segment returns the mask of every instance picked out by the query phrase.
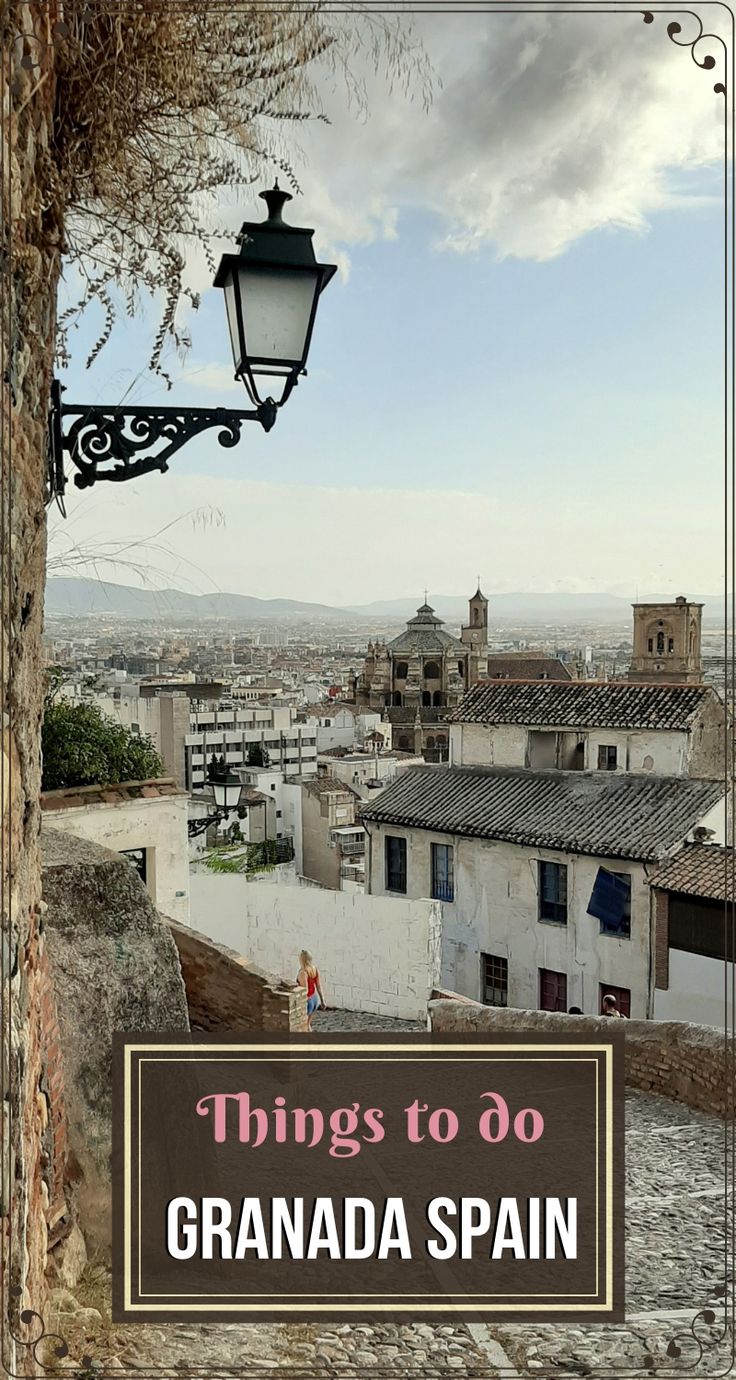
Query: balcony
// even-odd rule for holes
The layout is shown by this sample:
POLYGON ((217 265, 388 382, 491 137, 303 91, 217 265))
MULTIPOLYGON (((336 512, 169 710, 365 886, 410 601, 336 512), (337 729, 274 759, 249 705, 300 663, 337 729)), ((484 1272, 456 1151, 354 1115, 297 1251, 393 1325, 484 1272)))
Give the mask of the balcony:
POLYGON ((359 856, 365 854, 365 839, 353 840, 338 840, 342 856, 359 856))
POLYGON ((447 881, 434 880, 432 887, 432 898, 438 900, 446 902, 454 902, 454 883, 447 881))

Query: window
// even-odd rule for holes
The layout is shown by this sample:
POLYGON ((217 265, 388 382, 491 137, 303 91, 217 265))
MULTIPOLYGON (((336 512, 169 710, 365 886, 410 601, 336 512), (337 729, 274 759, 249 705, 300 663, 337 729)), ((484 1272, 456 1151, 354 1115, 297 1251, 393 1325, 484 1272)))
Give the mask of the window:
POLYGON ((395 673, 395 678, 398 680, 405 680, 408 675, 408 663, 405 661, 400 661, 396 664, 395 673))
POLYGON ((563 864, 540 861, 538 865, 539 871, 538 884, 539 906, 539 921, 567 925, 567 867, 563 864))
POLYGON ((402 707, 402 697, 401 692, 395 691, 393 695, 393 703, 395 707, 402 707))
POLYGON ((657 653, 660 654, 664 653, 664 634, 660 631, 657 635, 657 653))
POLYGON ((453 846, 431 843, 431 895, 433 899, 449 902, 454 901, 454 877, 453 846))
POLYGON ((443 706, 444 702, 444 693, 441 691, 435 691, 432 698, 434 707, 439 707, 443 706))
POLYGON ((427 680, 437 680, 441 678, 440 666, 435 662, 431 661, 424 664, 424 678, 427 680))
POLYGON ((508 960, 503 957, 481 953, 481 999, 484 1004, 503 1007, 508 1006, 508 960))
POLYGON ((407 852, 406 839, 387 835, 385 842, 386 890, 405 894, 407 889, 407 852))
POLYGON ((145 849, 134 849, 130 850, 121 850, 121 855, 127 859, 135 869, 142 882, 146 885, 147 879, 147 858, 145 849))
POLYGON ((282 817, 282 811, 277 809, 276 814, 276 818, 278 819, 282 817))
POLYGON ((604 995, 611 995, 615 997, 618 1009, 622 1016, 630 1018, 630 990, 604 983, 599 984, 599 1006, 602 1011, 602 1003, 604 995))
POLYGON ((560 1012, 567 1012, 567 975, 553 970, 539 969, 539 1005, 541 1010, 560 1012))
POLYGON ((273 782, 270 786, 270 790, 273 791, 277 790, 276 789, 276 786, 273 782))
POLYGON ((648 650, 651 654, 653 652, 654 648, 653 638, 649 638, 648 641, 648 650))
POLYGON ((668 640, 668 652, 673 654, 674 650, 674 639, 670 637, 668 640))
POLYGON ((600 933, 630 939, 631 925, 631 874, 613 873, 604 868, 599 868, 591 897, 587 909, 587 913, 600 920, 600 933))
POLYGON ((422 704, 425 708, 431 706, 431 701, 432 699, 431 692, 426 690, 422 692, 422 704))
POLYGON ((460 660, 458 663, 458 673, 462 679, 464 678, 465 672, 465 667, 464 662, 460 660))
POLYGON ((611 771, 616 769, 617 765, 617 747, 603 744, 598 746, 598 769, 611 771))

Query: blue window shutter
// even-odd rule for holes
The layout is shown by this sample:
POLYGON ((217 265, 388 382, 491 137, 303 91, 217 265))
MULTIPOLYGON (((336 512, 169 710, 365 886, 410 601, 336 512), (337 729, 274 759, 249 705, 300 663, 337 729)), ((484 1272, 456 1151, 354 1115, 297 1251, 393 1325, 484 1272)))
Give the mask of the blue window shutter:
POLYGON ((606 928, 614 932, 623 932, 627 923, 630 901, 630 885, 627 880, 622 879, 603 868, 599 868, 586 912, 601 921, 606 928))

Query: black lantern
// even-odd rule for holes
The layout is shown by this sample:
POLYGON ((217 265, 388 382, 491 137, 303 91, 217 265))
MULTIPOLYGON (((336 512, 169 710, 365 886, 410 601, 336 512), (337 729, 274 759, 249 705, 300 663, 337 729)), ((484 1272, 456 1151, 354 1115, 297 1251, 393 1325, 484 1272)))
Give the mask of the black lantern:
POLYGON ((282 214, 284 205, 293 198, 276 183, 273 189, 260 193, 268 208, 268 217, 262 222, 245 222, 241 228, 239 254, 227 254, 221 259, 214 285, 224 289, 236 377, 242 379, 255 406, 262 406, 266 400, 259 395, 256 376, 284 381, 280 398, 272 402, 274 410, 285 402, 306 366, 319 296, 336 272, 336 265, 317 263, 312 241, 314 230, 286 225, 282 214))
POLYGON ((239 441, 243 422, 254 421, 270 432, 278 412, 305 369, 319 296, 336 271, 336 265, 318 264, 312 243, 313 230, 285 225, 282 216, 283 205, 293 198, 276 185, 259 195, 267 202, 268 216, 263 222, 243 224, 239 238, 240 252, 223 256, 214 283, 224 289, 236 377, 243 380, 253 406, 250 410, 161 406, 65 404, 62 387, 58 380, 53 381, 48 433, 47 501, 55 498, 62 508, 66 482, 63 455, 68 454, 77 471, 75 485, 84 489, 101 480, 121 482, 155 471, 166 472, 170 457, 196 436, 213 429, 221 446, 232 447, 239 441), (260 396, 256 380, 259 376, 281 382, 280 397, 260 396))
POLYGON ((216 780, 212 783, 215 802, 218 811, 225 813, 237 808, 240 801, 242 789, 242 783, 232 775, 228 775, 220 781, 216 780))

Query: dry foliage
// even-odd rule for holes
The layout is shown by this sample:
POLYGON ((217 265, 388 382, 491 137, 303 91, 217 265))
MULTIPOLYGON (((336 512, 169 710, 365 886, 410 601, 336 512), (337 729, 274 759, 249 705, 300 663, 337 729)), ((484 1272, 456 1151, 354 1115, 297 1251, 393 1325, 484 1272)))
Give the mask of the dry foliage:
POLYGON ((430 78, 427 63, 402 14, 381 15, 369 3, 346 3, 343 14, 325 0, 65 0, 52 38, 58 48, 54 159, 49 172, 49 193, 66 260, 82 271, 86 285, 82 297, 60 321, 60 354, 65 359, 68 329, 92 299, 104 304, 107 319, 89 362, 106 343, 119 310, 135 314, 141 290, 163 295, 163 311, 150 365, 159 374, 165 344, 188 345, 177 329, 177 309, 186 291, 181 280, 187 241, 197 240, 211 259, 207 214, 223 189, 237 189, 277 169, 297 188, 289 157, 291 131, 302 121, 322 118, 318 87, 328 70, 347 85, 352 99, 362 105, 366 96, 358 73, 368 60, 393 83, 429 100, 430 78))

